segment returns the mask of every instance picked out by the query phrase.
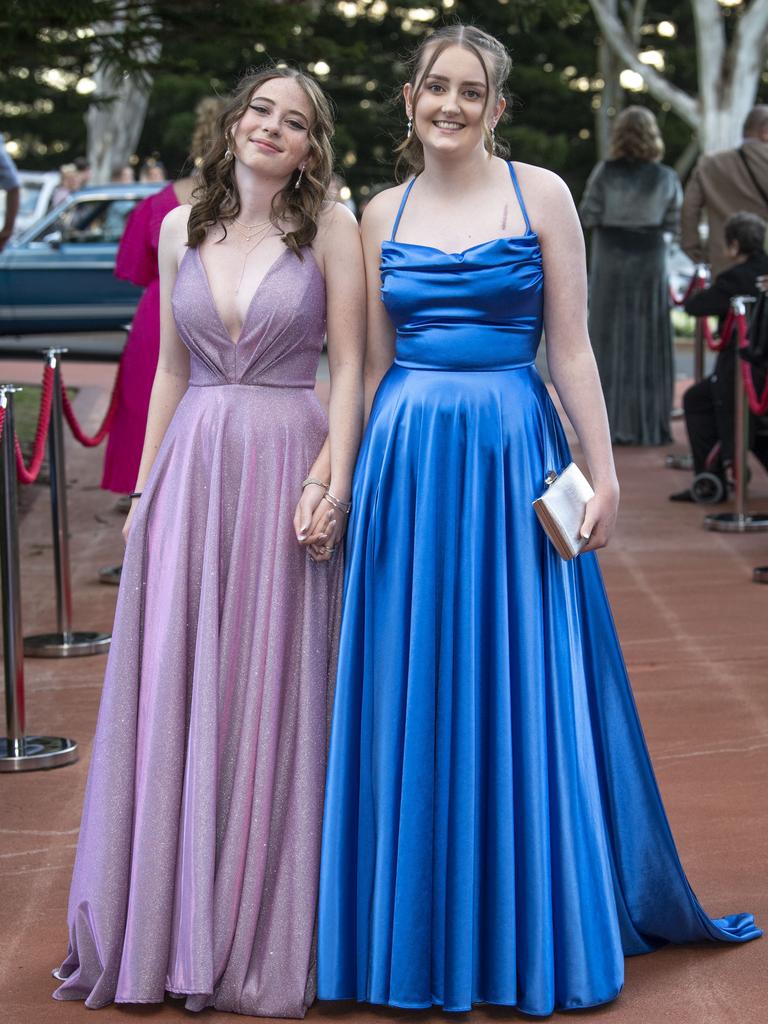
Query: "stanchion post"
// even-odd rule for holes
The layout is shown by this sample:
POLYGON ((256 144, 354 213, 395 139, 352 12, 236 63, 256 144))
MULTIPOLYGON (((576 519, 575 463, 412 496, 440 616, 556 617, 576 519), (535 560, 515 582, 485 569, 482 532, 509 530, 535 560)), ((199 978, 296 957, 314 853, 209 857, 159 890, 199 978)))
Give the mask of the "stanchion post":
MULTIPOLYGON (((747 501, 747 462, 748 458, 750 425, 746 391, 742 380, 740 359, 738 351, 738 332, 734 330, 732 343, 735 347, 734 358, 734 437, 733 465, 735 489, 734 497, 735 501, 734 515, 740 524, 745 522, 747 501)), ((746 312, 742 307, 736 310, 737 316, 746 312)))
POLYGON ((66 657, 99 654, 108 652, 111 638, 109 634, 90 631, 73 631, 73 620, 68 526, 66 470, 64 447, 64 429, 61 372, 59 356, 69 350, 62 348, 50 348, 44 354, 49 366, 53 369, 53 390, 49 436, 49 468, 57 615, 57 632, 25 637, 24 652, 29 657, 66 657))
POLYGON ((53 371, 53 390, 51 410, 51 426, 49 438, 50 462, 49 473, 52 519, 57 615, 57 630, 67 644, 72 640, 72 600, 69 549, 69 537, 63 429, 63 409, 61 389, 61 375, 59 354, 67 350, 51 350, 45 355, 53 371))
MULTIPOLYGON (((768 513, 747 512, 747 463, 749 447, 750 420, 746 390, 742 376, 738 337, 738 325, 736 325, 731 343, 734 347, 734 450, 735 508, 733 512, 706 515, 704 522, 705 528, 720 532, 758 532, 768 530, 768 513)), ((736 318, 743 318, 746 314, 746 304, 755 300, 750 296, 736 296, 731 301, 731 308, 736 318)))
MULTIPOLYGON (((696 317, 694 324, 693 347, 693 378, 695 383, 701 381, 705 374, 705 359, 706 343, 701 318, 696 317)), ((689 452, 684 453, 670 454, 665 457, 665 466, 670 469, 681 470, 694 470, 693 455, 689 452)), ((694 269, 694 277, 702 281, 708 280, 708 268, 703 264, 697 264, 694 269)))
MULTIPOLYGON (((703 326, 701 318, 696 317, 694 331, 693 368, 693 372, 694 382, 699 382, 704 378, 705 372, 705 363, 706 343, 703 326)), ((708 280, 708 268, 702 264, 697 264, 694 271, 694 275, 699 279, 703 281, 708 280)))
POLYGON ((24 670, 22 647, 21 598, 17 506, 15 439, 13 395, 22 389, 9 385, 0 385, 0 406, 5 412, 0 453, 0 586, 2 593, 2 613, 7 737, 0 739, 0 773, 59 767, 77 760, 77 745, 75 741, 61 737, 25 736, 24 670))
POLYGON ((2 556, 2 613, 5 677, 5 699, 8 753, 14 757, 22 756, 25 725, 22 635, 20 612, 20 574, 18 545, 16 468, 14 442, 15 435, 13 397, 16 388, 7 385, 0 392, 0 407, 5 410, 2 440, 2 500, 0 509, 2 538, 0 545, 2 556))

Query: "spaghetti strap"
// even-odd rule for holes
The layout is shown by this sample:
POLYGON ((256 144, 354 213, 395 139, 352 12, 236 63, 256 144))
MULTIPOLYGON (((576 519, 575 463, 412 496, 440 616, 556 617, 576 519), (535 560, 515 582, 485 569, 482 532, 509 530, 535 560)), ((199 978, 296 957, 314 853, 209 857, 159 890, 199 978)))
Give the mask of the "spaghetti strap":
POLYGON ((411 180, 406 188, 399 206, 393 226, 390 241, 394 242, 395 238, 403 212, 411 190, 416 180, 416 175, 411 180))
POLYGON ((528 233, 532 232, 532 229, 515 170, 512 161, 508 159, 507 163, 516 194, 526 227, 528 233))

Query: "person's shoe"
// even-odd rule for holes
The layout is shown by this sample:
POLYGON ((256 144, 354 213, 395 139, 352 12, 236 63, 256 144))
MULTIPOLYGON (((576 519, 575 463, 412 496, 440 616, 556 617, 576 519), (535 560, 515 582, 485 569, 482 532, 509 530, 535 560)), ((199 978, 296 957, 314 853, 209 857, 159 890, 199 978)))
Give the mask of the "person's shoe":
POLYGON ((669 500, 675 502, 695 503, 695 499, 691 490, 686 488, 685 490, 678 492, 669 495, 669 500))
POLYGON ((118 565, 100 568, 98 573, 100 582, 106 584, 115 585, 119 585, 121 577, 122 564, 118 565))

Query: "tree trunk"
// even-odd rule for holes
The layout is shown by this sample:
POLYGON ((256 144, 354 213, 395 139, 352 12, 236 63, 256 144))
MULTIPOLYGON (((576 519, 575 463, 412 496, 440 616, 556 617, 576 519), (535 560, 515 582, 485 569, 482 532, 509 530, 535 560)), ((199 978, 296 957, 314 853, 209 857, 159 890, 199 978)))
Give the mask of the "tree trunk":
MULTIPOLYGON (((152 78, 146 71, 134 76, 117 72, 110 66, 101 64, 93 76, 96 86, 91 104, 86 112, 87 142, 87 155, 91 171, 90 179, 93 184, 107 183, 114 172, 127 164, 137 145, 144 125, 152 82, 152 78)), ((141 51, 140 56, 144 67, 154 64, 160 54, 160 43, 151 39, 141 51)), ((113 35, 124 30, 125 23, 122 19, 112 23, 96 26, 96 39, 102 33, 113 35)))
MULTIPOLYGON (((604 82, 600 104, 595 115, 598 158, 606 159, 610 150, 613 121, 623 108, 625 104, 624 90, 620 83, 620 73, 624 66, 615 51, 603 36, 598 46, 598 70, 604 82)), ((637 47, 639 42, 642 23, 647 0, 634 0, 625 12, 627 34, 637 47)), ((619 0, 605 0, 605 5, 613 17, 619 20, 619 0)))
POLYGON ((697 136, 693 136, 690 140, 682 153, 675 162, 674 169, 681 180, 685 181, 688 175, 692 169, 699 155, 699 145, 697 136))
MULTIPOLYGON (((599 73, 604 83, 600 96, 600 104, 595 113, 595 127, 598 159, 603 160, 608 158, 613 120, 623 105, 623 91, 619 79, 621 66, 616 54, 603 36, 598 45, 597 64, 599 73)), ((607 4, 613 15, 617 13, 618 0, 607 0, 607 4)))
POLYGON ((600 105, 595 112, 595 126, 598 158, 603 160, 608 158, 614 118, 622 109, 624 102, 624 94, 619 79, 621 67, 614 52, 602 39, 598 48, 598 71, 605 84, 600 94, 600 105))
POLYGON ((731 43, 727 45, 723 12, 717 0, 691 0, 697 44, 698 97, 690 96, 654 69, 640 62, 636 41, 618 16, 616 0, 589 0, 603 37, 621 63, 641 74, 649 91, 659 102, 666 103, 697 133, 700 150, 710 152, 734 146, 741 140, 743 122, 756 97, 765 60, 768 26, 768 0, 753 0, 740 16, 731 43))

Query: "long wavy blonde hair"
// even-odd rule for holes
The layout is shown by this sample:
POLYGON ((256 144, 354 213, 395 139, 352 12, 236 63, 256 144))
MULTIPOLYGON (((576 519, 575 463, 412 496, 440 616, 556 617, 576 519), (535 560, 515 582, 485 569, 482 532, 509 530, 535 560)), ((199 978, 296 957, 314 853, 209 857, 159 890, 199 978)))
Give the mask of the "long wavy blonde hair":
MULTIPOLYGON (((408 61, 412 91, 412 107, 415 112, 417 102, 427 77, 441 53, 452 46, 458 46, 474 54, 480 62, 485 77, 486 95, 483 115, 504 96, 504 88, 512 68, 511 57, 501 42, 490 34, 474 26, 457 23, 440 28, 425 38, 411 55, 408 61)), ((413 131, 394 148, 397 155, 396 172, 400 177, 404 169, 405 175, 420 174, 424 168, 424 156, 423 145, 416 132, 413 131)), ((505 157, 508 153, 508 148, 502 140, 495 140, 484 121, 483 125, 485 145, 489 155, 499 154, 505 157)))
POLYGON ((273 199, 270 220, 280 231, 286 223, 292 228, 283 235, 284 244, 300 257, 302 248, 310 245, 317 235, 319 215, 326 197, 331 178, 333 159, 331 144, 334 128, 330 102, 315 80, 297 69, 284 66, 268 66, 246 73, 219 115, 216 135, 198 170, 199 181, 188 223, 188 247, 195 248, 201 244, 212 227, 220 223, 226 237, 226 223, 237 216, 242 206, 234 172, 235 161, 226 154, 231 149, 232 129, 245 113, 255 90, 268 81, 277 78, 290 78, 300 86, 309 100, 312 116, 308 132, 309 150, 300 188, 295 188, 298 170, 273 199))

